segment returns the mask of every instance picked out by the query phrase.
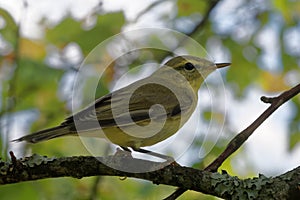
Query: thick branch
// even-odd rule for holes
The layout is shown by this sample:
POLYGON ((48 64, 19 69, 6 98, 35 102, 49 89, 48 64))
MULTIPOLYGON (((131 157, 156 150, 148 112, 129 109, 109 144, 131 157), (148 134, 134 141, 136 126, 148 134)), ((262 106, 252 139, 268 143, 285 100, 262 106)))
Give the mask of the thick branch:
POLYGON ((0 161, 0 185, 8 184, 26 181, 57 177, 70 177, 79 178, 91 176, 113 176, 132 177, 151 181, 156 184, 162 184, 176 186, 185 189, 197 191, 207 194, 209 194, 223 198, 238 199, 291 199, 300 198, 299 186, 300 174, 300 167, 297 168, 287 173, 274 178, 268 178, 262 175, 257 178, 241 180, 237 177, 233 177, 227 174, 222 174, 199 170, 191 168, 179 166, 178 164, 174 163, 158 170, 140 173, 136 173, 120 171, 103 164, 109 160, 116 165, 126 166, 129 168, 133 166, 140 166, 149 170, 162 164, 160 163, 137 159, 127 156, 91 157, 87 157, 81 156, 77 157, 49 158, 36 155, 17 160, 11 153, 12 158, 12 162, 6 162, 0 161))

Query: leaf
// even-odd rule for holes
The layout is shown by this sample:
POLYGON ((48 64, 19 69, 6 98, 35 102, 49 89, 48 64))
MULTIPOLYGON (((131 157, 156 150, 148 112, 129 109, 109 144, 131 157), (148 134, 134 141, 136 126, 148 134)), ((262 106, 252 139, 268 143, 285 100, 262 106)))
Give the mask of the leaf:
POLYGON ((281 56, 283 65, 283 69, 286 73, 289 70, 297 69, 298 66, 297 61, 298 63, 297 58, 298 57, 294 57, 289 55, 285 53, 282 53, 281 56))
POLYGON ((230 82, 236 84, 236 89, 237 95, 242 95, 244 92, 246 87, 247 87, 253 83, 260 75, 261 71, 259 70, 258 69, 255 63, 251 63, 244 58, 242 57, 236 56, 232 58, 232 64, 228 69, 227 74, 227 78, 228 82, 230 82))
POLYGON ((289 149, 290 151, 293 150, 296 145, 300 143, 300 130, 299 132, 295 132, 291 134, 290 133, 289 142, 289 149))
POLYGON ((22 57, 26 57, 27 58, 39 60, 43 59, 46 55, 46 50, 44 45, 42 42, 30 40, 28 39, 22 38, 20 41, 20 55, 22 55, 22 57))
POLYGON ((202 1, 196 0, 179 0, 177 4, 178 8, 178 16, 187 16, 197 12, 198 13, 204 13, 205 9, 206 10, 208 3, 209 2, 205 1, 201 0, 202 1))
POLYGON ((289 89, 289 88, 285 83, 285 76, 282 74, 277 74, 264 71, 264 72, 261 73, 261 76, 258 77, 259 79, 260 84, 265 91, 270 92, 280 92, 289 89))
POLYGON ((58 84, 59 79, 62 75, 64 71, 50 68, 42 62, 34 61, 26 58, 22 58, 19 62, 18 75, 17 81, 15 84, 16 104, 15 111, 22 110, 32 107, 38 108, 41 112, 42 115, 39 118, 39 120, 52 121, 61 120, 62 110, 64 110, 64 102, 60 101, 57 95, 58 84))
POLYGON ((20 196, 25 199, 40 199, 40 194, 37 192, 36 187, 33 186, 33 184, 24 183, 20 183, 18 184, 14 184, 6 185, 1 187, 1 199, 20 199, 20 196))
POLYGON ((300 111, 300 101, 297 101, 297 98, 294 98, 293 104, 294 104, 293 110, 295 114, 290 120, 290 122, 288 125, 290 134, 289 135, 289 150, 292 151, 300 142, 300 111))
POLYGON ((272 1, 273 5, 273 6, 283 17, 286 23, 290 25, 297 21, 296 18, 299 17, 300 4, 299 1, 291 1, 287 3, 286 1, 282 0, 275 0, 277 1, 272 1))
POLYGON ((124 16, 122 12, 112 13, 98 16, 96 24, 92 29, 88 30, 83 30, 81 21, 77 21, 70 17, 65 18, 62 22, 55 27, 51 29, 46 30, 46 39, 50 42, 60 47, 63 47, 70 42, 74 42, 78 43, 82 50, 85 55, 86 55, 95 47, 101 42, 107 39, 115 34, 118 34, 121 30, 121 28, 125 21, 124 16))
POLYGON ((17 36, 18 27, 12 16, 9 12, 8 12, 2 8, 0 8, 0 17, 5 21, 5 25, 3 29, 0 29, 0 32, 3 37, 14 46, 15 46, 17 39, 16 34, 17 36))

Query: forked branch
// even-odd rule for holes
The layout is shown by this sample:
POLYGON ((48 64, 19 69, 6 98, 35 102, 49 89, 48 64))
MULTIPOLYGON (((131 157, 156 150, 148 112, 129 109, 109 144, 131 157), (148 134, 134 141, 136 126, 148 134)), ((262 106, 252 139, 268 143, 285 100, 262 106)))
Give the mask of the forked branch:
MULTIPOLYGON (((294 87, 280 94, 279 96, 275 97, 264 97, 266 96, 261 97, 261 100, 265 103, 270 103, 271 105, 252 123, 245 129, 234 137, 229 143, 224 151, 209 165, 204 169, 206 171, 215 172, 222 164, 226 159, 242 146, 245 142, 262 123, 275 111, 283 104, 298 94, 299 94, 300 90, 300 84, 299 84, 294 87)), ((175 199, 185 192, 187 190, 182 188, 178 188, 176 191, 166 198, 164 199, 167 200, 171 200, 175 199)))

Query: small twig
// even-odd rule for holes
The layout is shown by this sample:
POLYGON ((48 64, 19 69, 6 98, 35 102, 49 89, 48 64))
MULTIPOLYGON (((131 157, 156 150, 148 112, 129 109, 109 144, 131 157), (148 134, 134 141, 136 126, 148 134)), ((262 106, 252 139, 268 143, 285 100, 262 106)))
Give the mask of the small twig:
POLYGON ((133 21, 132 22, 136 23, 140 17, 147 13, 148 12, 152 9, 159 5, 160 4, 165 2, 168 0, 159 0, 161 1, 156 1, 151 4, 145 9, 143 10, 139 13, 137 15, 133 21))
POLYGON ((179 47, 185 43, 188 38, 191 37, 199 32, 205 25, 209 19, 210 14, 211 12, 216 6, 219 2, 221 0, 212 0, 214 1, 210 1, 210 3, 206 12, 202 19, 190 32, 186 34, 189 37, 184 37, 181 41, 180 40, 178 44, 175 49, 171 52, 173 52, 179 47))
POLYGON ((102 179, 102 178, 101 176, 97 176, 96 179, 95 179, 92 187, 91 190, 90 198, 88 199, 93 200, 97 199, 98 186, 99 186, 102 179))
POLYGON ((261 98, 260 98, 262 102, 272 104, 272 103, 276 98, 262 96, 261 98))
POLYGON ((190 32, 185 34, 187 36, 182 38, 178 41, 177 45, 168 51, 165 52, 160 54, 160 58, 156 59, 161 61, 170 55, 173 56, 174 56, 174 52, 186 42, 188 38, 192 37, 193 39, 197 33, 198 34, 199 31, 202 30, 207 23, 209 19, 210 14, 212 11, 220 1, 221 0, 213 0, 209 2, 209 5, 206 11, 203 16, 202 20, 197 24, 195 26, 190 32))
POLYGON ((180 196, 185 192, 188 191, 186 189, 182 188, 177 188, 172 194, 162 200, 174 200, 178 198, 180 196))
MULTIPOLYGON (((236 136, 232 139, 225 149, 211 164, 207 166, 204 170, 212 172, 215 172, 227 158, 231 155, 238 149, 242 146, 242 145, 263 122, 276 110, 283 104, 295 96, 300 92, 300 84, 299 84, 289 90, 284 92, 278 96, 276 97, 264 97, 266 96, 261 97, 261 101, 265 103, 269 103, 271 104, 254 122, 236 136)), ((177 198, 187 190, 179 187, 176 191, 166 198, 163 200, 173 200, 177 198)))
POLYGON ((205 170, 212 171, 212 172, 217 170, 226 159, 231 155, 238 149, 241 147, 241 146, 264 121, 276 110, 283 104, 295 96, 300 92, 300 84, 299 84, 289 90, 284 92, 278 96, 273 98, 262 97, 261 100, 266 103, 271 103, 271 104, 254 122, 232 139, 225 149, 221 155, 214 160, 210 165, 205 168, 205 170))
POLYGON ((10 155, 12 164, 16 166, 17 164, 17 159, 12 151, 9 152, 10 155))
MULTIPOLYGON (((91 193, 89 199, 90 200, 94 200, 99 198, 97 198, 98 192, 98 188, 101 183, 102 179, 102 177, 101 176, 97 176, 91 188, 91 193)), ((107 156, 109 155, 110 147, 111 146, 107 144, 105 148, 104 155, 107 156)))
POLYGON ((9 154, 11 158, 11 162, 13 167, 12 170, 15 169, 13 170, 18 170, 22 168, 22 162, 21 164, 20 159, 19 161, 11 150, 9 153, 9 154))

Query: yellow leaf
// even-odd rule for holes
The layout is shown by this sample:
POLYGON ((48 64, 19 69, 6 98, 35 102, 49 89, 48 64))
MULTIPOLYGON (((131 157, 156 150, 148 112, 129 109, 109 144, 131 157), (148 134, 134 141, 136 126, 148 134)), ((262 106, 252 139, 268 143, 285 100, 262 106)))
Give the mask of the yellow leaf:
POLYGON ((33 41, 28 39, 22 38, 20 42, 20 55, 23 57, 31 58, 32 59, 42 59, 45 57, 46 53, 45 47, 43 43, 41 42, 33 41))
POLYGON ((272 92, 280 92, 288 89, 289 88, 286 84, 284 79, 284 75, 282 74, 276 74, 268 72, 263 72, 260 77, 260 82, 262 87, 265 91, 272 92))

